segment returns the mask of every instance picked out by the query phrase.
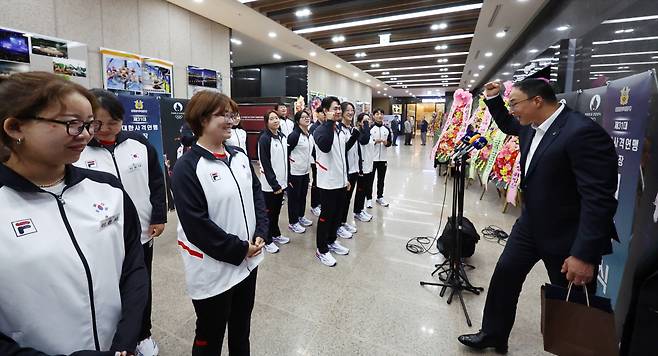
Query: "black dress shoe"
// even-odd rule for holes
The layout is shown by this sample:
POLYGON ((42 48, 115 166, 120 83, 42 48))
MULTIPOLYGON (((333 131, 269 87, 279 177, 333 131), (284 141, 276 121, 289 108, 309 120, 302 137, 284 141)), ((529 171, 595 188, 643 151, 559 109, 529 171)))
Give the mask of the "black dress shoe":
POLYGON ((508 346, 507 342, 500 341, 480 330, 477 334, 470 334, 462 335, 458 337, 458 341, 467 346, 480 350, 493 347, 497 353, 504 354, 508 352, 508 346))

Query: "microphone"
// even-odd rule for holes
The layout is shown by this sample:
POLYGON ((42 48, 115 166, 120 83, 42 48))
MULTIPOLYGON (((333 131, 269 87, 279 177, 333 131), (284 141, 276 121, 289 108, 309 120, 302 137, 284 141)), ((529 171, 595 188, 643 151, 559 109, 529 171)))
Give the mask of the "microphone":
POLYGON ((465 148, 454 154, 451 158, 453 160, 460 158, 464 156, 474 150, 479 150, 485 147, 488 143, 487 139, 483 137, 479 137, 471 144, 465 148))
POLYGON ((460 150, 465 146, 469 144, 472 137, 478 133, 473 131, 468 130, 465 134, 460 140, 458 144, 455 148, 453 152, 460 150))

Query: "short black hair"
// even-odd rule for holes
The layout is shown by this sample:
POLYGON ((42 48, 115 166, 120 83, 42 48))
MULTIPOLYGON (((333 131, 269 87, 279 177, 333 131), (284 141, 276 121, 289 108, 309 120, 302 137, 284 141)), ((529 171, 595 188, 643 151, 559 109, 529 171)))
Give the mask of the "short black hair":
POLYGON ((298 124, 301 119, 302 114, 305 113, 310 116, 311 116, 309 112, 305 110, 301 110, 296 113, 295 112, 294 118, 294 122, 298 124))
POLYGON ((545 79, 532 78, 528 78, 518 82, 514 83, 513 86, 518 89, 524 93, 530 98, 537 96, 541 97, 545 101, 549 103, 553 103, 557 102, 557 98, 555 92, 551 86, 549 81, 545 79))
POLYGON ((368 113, 363 112, 361 113, 357 116, 357 123, 358 123, 362 122, 365 116, 371 117, 370 116, 368 113))
POLYGON ((323 109, 322 106, 318 106, 315 110, 316 113, 323 113, 323 109))
POLYGON ((341 103, 341 109, 343 113, 347 111, 347 107, 350 106, 351 106, 354 111, 355 109, 355 107, 351 102, 345 101, 341 103))
POLYGON ((120 121, 124 119, 124 115, 125 111, 122 105, 115 94, 106 90, 102 89, 91 89, 90 92, 96 97, 99 104, 99 108, 105 109, 110 115, 112 119, 116 121, 120 121))
POLYGON ((381 108, 375 108, 375 110, 373 110, 373 114, 375 114, 379 112, 380 113, 383 115, 384 114, 384 110, 381 108))
POLYGON ((287 105, 285 103, 281 102, 280 102, 276 104, 275 105, 273 108, 275 110, 279 110, 277 109, 281 106, 283 106, 287 108, 287 105))
POLYGON ((333 96, 328 96, 322 99, 321 108, 324 110, 330 110, 331 106, 331 105, 333 102, 337 102, 340 106, 340 101, 337 97, 333 96))

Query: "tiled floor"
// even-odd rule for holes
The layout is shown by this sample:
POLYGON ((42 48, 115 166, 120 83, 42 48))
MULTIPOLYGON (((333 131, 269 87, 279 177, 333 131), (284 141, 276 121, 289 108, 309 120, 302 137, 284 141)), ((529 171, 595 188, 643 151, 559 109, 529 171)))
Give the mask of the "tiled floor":
MULTIPOLYGON (((281 253, 267 256, 259 270, 255 311, 252 317, 251 345, 253 355, 443 355, 486 354, 468 351, 457 342, 456 337, 463 333, 478 331, 486 295, 465 294, 465 301, 475 325, 468 329, 458 301, 448 306, 435 287, 420 287, 419 280, 429 281, 434 264, 443 260, 439 256, 410 254, 404 247, 410 237, 434 235, 438 227, 444 192, 444 177, 438 177, 429 160, 431 146, 391 147, 386 184, 386 198, 392 203, 388 209, 376 206, 369 211, 375 216, 371 223, 357 223, 359 231, 353 240, 341 240, 343 244, 351 249, 349 256, 337 256, 338 264, 335 268, 324 267, 315 258, 315 226, 302 236, 286 231, 292 242, 281 247, 281 253)), ((183 267, 176 245, 176 215, 171 213, 166 231, 157 241, 154 264, 154 303, 153 310, 154 338, 159 343, 161 355, 189 355, 194 332, 195 315, 190 300, 185 293, 183 267)), ((539 263, 527 279, 510 341, 510 355, 543 355, 540 331, 539 287, 547 278, 544 267, 539 263)), ((465 216, 469 217, 479 230, 493 223, 509 231, 519 211, 515 208, 502 215, 502 203, 492 185, 483 200, 479 200, 481 189, 477 182, 467 190, 465 216)), ((486 287, 503 246, 482 239, 470 263, 478 267, 468 275, 475 285, 486 287)), ((282 229, 288 225, 284 207, 280 222, 282 229)), ((444 218, 450 213, 450 187, 444 218)), ((309 211, 307 217, 317 220, 309 211)))

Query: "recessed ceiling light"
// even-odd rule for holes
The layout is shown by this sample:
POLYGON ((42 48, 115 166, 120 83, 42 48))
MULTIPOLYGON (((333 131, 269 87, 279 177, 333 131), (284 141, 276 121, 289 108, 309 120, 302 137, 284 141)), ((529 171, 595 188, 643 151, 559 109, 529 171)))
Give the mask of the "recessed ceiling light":
POLYGON ((380 87, 380 84, 376 84, 376 87, 380 87))
POLYGON ((437 63, 447 63, 448 61, 448 59, 444 58, 443 59, 439 59, 438 58, 437 63))
POLYGON ((441 78, 446 78, 449 76, 447 75, 441 75, 441 78))
POLYGON ((306 8, 298 10, 295 13, 296 16, 300 18, 302 17, 306 17, 311 15, 312 13, 309 8, 306 8))
POLYGON ((269 32, 268 35, 270 38, 276 38, 277 36, 278 35, 274 32, 269 32))
POLYGON ((397 80, 397 78, 395 77, 391 77, 390 80, 397 80))
POLYGON ((343 35, 336 35, 332 37, 332 42, 337 43, 346 41, 345 40, 345 36, 343 35))
POLYGON ((381 91, 377 91, 377 94, 381 94, 381 91))
POLYGON ((236 38, 232 38, 230 39, 231 43, 238 45, 241 45, 242 43, 242 41, 236 38))
POLYGON ((487 52, 483 55, 485 55, 485 57, 490 57, 494 54, 491 52, 487 52))
POLYGON ((528 51, 530 52, 528 53, 536 53, 540 51, 537 49, 532 49, 528 51))
POLYGON ((318 54, 314 51, 310 51, 312 52, 309 52, 309 55, 313 57, 314 57, 318 54))
MULTIPOLYGON (((658 51, 642 51, 640 52, 632 52, 616 53, 602 54, 594 55, 590 56, 593 58, 612 57, 624 56, 639 55, 655 54, 658 54, 658 51)), ((657 58, 655 56, 651 58, 653 59, 657 58)))
POLYGON ((441 68, 440 71, 448 71, 448 68, 441 68))
POLYGON ((442 45, 439 45, 435 46, 435 50, 444 50, 448 48, 448 45, 444 45, 446 44, 442 45))
POLYGON ((517 67, 521 65, 521 63, 512 63, 511 65, 515 67, 517 67))
POLYGON ((382 75, 386 75, 390 74, 390 72, 386 71, 381 73, 382 75))
POLYGON ((378 63, 374 63, 369 66, 372 68, 379 68, 380 66, 380 64, 378 63))
POLYGON ((569 29, 571 27, 567 25, 562 25, 564 26, 557 27, 556 30, 561 31, 565 31, 569 29))
POLYGON ((233 51, 230 51, 230 55, 233 55, 233 51))
POLYGON ((478 69, 481 70, 485 68, 485 65, 478 65, 478 69))
POLYGON ((273 53, 273 58, 277 60, 278 60, 282 59, 281 55, 280 55, 276 53, 274 55, 273 53))
POLYGON ((499 82, 502 80, 499 78, 497 78, 494 80, 499 82))
POLYGON ((473 76, 475 77, 479 77, 479 73, 474 73, 473 76))
POLYGON ((336 64, 335 66, 336 68, 340 68, 343 66, 340 64, 336 64))
POLYGON ((507 72, 503 72, 502 75, 508 75, 511 73, 507 72))
POLYGON ((354 77, 358 77, 360 75, 356 72, 354 72, 353 75, 354 77))
POLYGON ((496 37, 498 38, 502 38, 506 36, 506 31, 504 30, 502 31, 500 31, 496 33, 496 37))
POLYGON ((354 55, 358 58, 362 58, 367 56, 368 55, 364 52, 358 52, 354 55))
POLYGON ((193 0, 197 3, 201 3, 205 0, 193 0))
POLYGON ((650 37, 631 38, 623 39, 612 40, 602 41, 596 41, 592 42, 593 45, 608 44, 626 42, 644 41, 647 40, 654 40, 658 39, 658 36, 652 36, 650 37))
POLYGON ((634 29, 630 28, 632 29, 623 29, 615 31, 613 32, 616 34, 626 33, 630 33, 634 32, 634 29))
POLYGON ((385 87, 383 90, 386 91, 389 89, 385 87))
POLYGON ((474 83, 476 81, 472 79, 471 78, 470 83, 474 83))
POLYGON ((372 25, 373 24, 383 23, 434 16, 457 12, 474 10, 482 8, 483 3, 479 3, 473 4, 455 6, 409 13, 367 19, 328 25, 306 28, 294 31, 295 33, 299 34, 319 32, 352 27, 372 25))
POLYGON ((366 82, 369 83, 372 81, 369 79, 367 79, 366 82))
POLYGON ((623 66, 632 65, 647 65, 654 64, 658 63, 658 62, 654 61, 646 61, 644 62, 634 62, 614 63, 592 64, 591 67, 599 67, 614 66, 625 65, 623 66))

